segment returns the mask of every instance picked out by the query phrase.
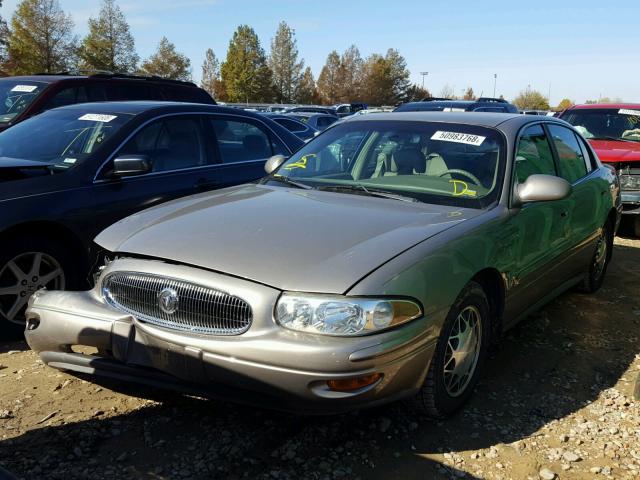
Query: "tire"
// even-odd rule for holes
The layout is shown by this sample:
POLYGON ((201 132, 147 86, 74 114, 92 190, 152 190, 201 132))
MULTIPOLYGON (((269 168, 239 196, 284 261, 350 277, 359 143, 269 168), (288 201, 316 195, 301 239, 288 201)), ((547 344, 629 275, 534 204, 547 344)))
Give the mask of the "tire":
POLYGON ((83 262, 74 262, 74 258, 68 248, 60 241, 56 239, 42 240, 29 235, 6 238, 0 241, 0 339, 16 339, 24 329, 24 312, 28 300, 32 293, 41 288, 56 289, 75 288, 79 287, 79 269, 76 265, 83 262))
MULTIPOLYGON (((459 295, 448 314, 441 331, 427 375, 421 389, 414 400, 414 404, 431 418, 446 418, 462 407, 473 393, 485 362, 491 341, 491 322, 489 302, 483 288, 477 282, 470 282, 459 295), (473 357, 466 354, 458 364, 463 365, 461 373, 466 371, 467 375, 454 375, 456 361, 453 357, 452 346, 460 347, 460 341, 456 334, 461 331, 461 321, 468 325, 477 320, 477 327, 471 329, 477 341, 473 357), (474 364, 469 366, 474 359, 474 364)), ((475 341, 470 335, 467 341, 475 341)))
POLYGON ((585 293, 591 294, 600 289, 604 281, 608 265, 611 259, 613 247, 613 226, 610 220, 603 227, 600 236, 597 241, 596 247, 592 257, 585 277, 579 286, 579 290, 585 293))

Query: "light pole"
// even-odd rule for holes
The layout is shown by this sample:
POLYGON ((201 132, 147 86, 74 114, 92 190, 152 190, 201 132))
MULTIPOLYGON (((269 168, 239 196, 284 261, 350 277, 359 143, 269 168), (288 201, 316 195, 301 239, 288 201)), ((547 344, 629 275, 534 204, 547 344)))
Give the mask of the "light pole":
POLYGON ((494 85, 493 98, 496 98, 496 87, 497 79, 497 75, 498 74, 494 73, 494 85))
POLYGON ((420 73, 422 76, 422 89, 424 90, 425 81, 425 77, 427 76, 429 72, 420 72, 420 73))

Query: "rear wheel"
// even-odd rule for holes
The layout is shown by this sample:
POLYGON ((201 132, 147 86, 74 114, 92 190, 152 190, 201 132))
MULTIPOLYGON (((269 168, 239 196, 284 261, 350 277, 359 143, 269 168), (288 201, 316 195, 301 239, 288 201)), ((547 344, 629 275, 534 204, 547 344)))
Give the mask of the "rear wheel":
POLYGON ((23 330, 24 315, 30 296, 36 291, 42 288, 53 290, 61 290, 75 285, 78 277, 74 270, 70 255, 66 248, 61 243, 54 240, 43 242, 26 237, 8 239, 0 245, 0 338, 14 338, 23 330))
POLYGON ((612 222, 608 221, 602 229, 596 242, 596 247, 587 272, 584 279, 580 285, 580 290, 586 293, 595 293, 603 284, 607 268, 612 255, 613 241, 613 231, 612 222))
POLYGON ((455 412, 466 402, 473 392, 486 359, 490 338, 490 310, 488 300, 481 286, 474 282, 470 282, 461 293, 451 309, 443 326, 428 373, 422 388, 415 400, 419 407, 432 417, 443 418, 455 412))

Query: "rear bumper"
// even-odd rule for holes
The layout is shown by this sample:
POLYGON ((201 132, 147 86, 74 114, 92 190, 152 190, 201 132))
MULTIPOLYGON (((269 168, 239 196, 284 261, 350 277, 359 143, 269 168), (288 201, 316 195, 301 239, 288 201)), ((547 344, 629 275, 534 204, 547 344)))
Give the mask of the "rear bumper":
POLYGON ((246 334, 229 338, 194 336, 146 324, 106 306, 90 292, 39 292, 32 300, 27 315, 26 339, 33 350, 39 352, 44 363, 52 367, 79 373, 105 377, 264 407, 304 413, 335 413, 388 402, 413 394, 420 388, 435 349, 435 340, 425 335, 425 319, 419 319, 401 328, 373 336, 345 339, 296 333, 274 326, 273 330, 253 337, 246 334), (379 372, 383 378, 368 386, 348 393, 332 391, 327 386, 327 380, 352 378, 379 372), (75 354, 71 348, 76 345, 95 347, 99 355, 75 354))

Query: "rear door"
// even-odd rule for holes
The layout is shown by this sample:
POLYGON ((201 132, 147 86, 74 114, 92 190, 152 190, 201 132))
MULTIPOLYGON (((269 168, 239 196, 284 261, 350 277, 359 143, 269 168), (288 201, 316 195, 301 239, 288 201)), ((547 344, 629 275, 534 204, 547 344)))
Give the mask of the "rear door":
POLYGON ((608 193, 608 189, 590 174, 593 169, 589 153, 585 146, 580 146, 580 141, 574 132, 570 129, 561 125, 553 124, 547 126, 554 149, 559 175, 572 184, 572 192, 569 198, 565 201, 569 233, 566 258, 570 274, 575 275, 585 270, 591 258, 595 239, 602 225, 598 223, 604 216, 599 214, 602 202, 602 197, 608 193))
POLYGON ((271 130, 261 122, 252 118, 246 118, 227 115, 212 115, 207 115, 207 125, 210 137, 216 146, 216 154, 219 164, 218 170, 220 186, 233 185, 259 179, 265 175, 264 164, 274 154, 290 155, 289 151, 271 130))
POLYGON ((216 188, 220 185, 217 160, 214 147, 206 133, 205 117, 201 115, 182 114, 162 117, 149 122, 130 137, 98 171, 92 189, 92 202, 97 222, 103 227, 139 210, 176 198, 216 188), (114 158, 121 155, 147 155, 152 166, 152 171, 144 175, 121 178, 111 178, 110 173, 114 158))

